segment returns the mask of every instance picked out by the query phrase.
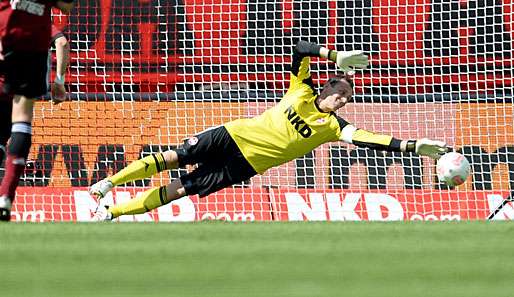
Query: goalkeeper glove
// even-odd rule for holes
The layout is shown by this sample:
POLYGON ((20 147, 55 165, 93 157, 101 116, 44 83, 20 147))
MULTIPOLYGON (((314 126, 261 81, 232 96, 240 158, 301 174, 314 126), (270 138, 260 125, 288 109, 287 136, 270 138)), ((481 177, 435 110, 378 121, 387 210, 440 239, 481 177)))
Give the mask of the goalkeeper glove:
POLYGON ((421 139, 416 140, 415 148, 415 153, 422 156, 427 156, 434 159, 439 159, 442 155, 448 151, 448 147, 447 147, 445 142, 440 141, 436 141, 425 138, 421 139))
POLYGON ((364 55, 361 50, 355 50, 353 51, 341 51, 337 52, 336 63, 341 70, 346 73, 352 71, 356 68, 365 69, 369 64, 368 56, 364 55))

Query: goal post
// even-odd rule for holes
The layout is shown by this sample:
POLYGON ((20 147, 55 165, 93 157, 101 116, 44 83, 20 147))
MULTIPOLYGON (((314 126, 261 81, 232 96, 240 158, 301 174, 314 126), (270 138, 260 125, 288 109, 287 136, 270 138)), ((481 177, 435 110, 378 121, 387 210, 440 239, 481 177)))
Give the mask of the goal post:
MULTIPOLYGON (((445 141, 468 158, 472 170, 466 184, 452 190, 437 180, 433 160, 415 155, 374 151, 340 143, 326 144, 303 157, 206 198, 188 197, 148 214, 124 218, 129 221, 264 220, 482 220, 507 197, 514 183, 514 108, 512 102, 513 73, 514 3, 510 1, 443 1, 439 0, 363 1, 319 1, 211 0, 135 1, 79 0, 71 15, 54 17, 71 43, 72 57, 67 78, 71 101, 56 107, 43 101, 36 103, 33 142, 28 169, 23 177, 13 212, 16 220, 54 221, 67 220, 88 221, 96 204, 86 192, 88 186, 142 156, 173 148, 185 138, 206 129, 235 119, 257 115, 278 102, 287 89, 292 48, 300 38, 339 50, 363 50, 371 57, 370 69, 356 73, 354 102, 339 111, 339 115, 359 127, 404 139, 429 138, 445 141)), ((113 202, 131 198, 148 187, 164 184, 186 172, 182 169, 163 173, 151 179, 129 184, 116 190, 108 198, 113 202)), ((312 59, 311 70, 317 87, 337 71, 334 64, 320 59, 312 59)), ((514 219, 514 208, 509 202, 495 219, 514 219)))

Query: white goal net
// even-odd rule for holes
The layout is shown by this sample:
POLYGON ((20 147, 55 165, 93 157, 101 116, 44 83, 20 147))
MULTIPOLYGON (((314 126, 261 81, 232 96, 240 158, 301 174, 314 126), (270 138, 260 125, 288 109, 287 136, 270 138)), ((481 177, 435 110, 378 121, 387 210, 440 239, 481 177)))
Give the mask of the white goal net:
MULTIPOLYGON (((233 220, 483 220, 508 194, 514 182, 514 109, 512 105, 514 21, 514 1, 426 1, 420 0, 382 1, 268 1, 264 0, 230 1, 157 0, 139 1, 79 0, 71 16, 55 16, 54 21, 63 31, 71 44, 72 58, 67 78, 71 101, 56 107, 42 101, 36 105, 31 161, 22 181, 15 204, 14 219, 34 221, 89 220, 96 204, 86 191, 89 185, 121 169, 130 162, 149 154, 173 148, 185 138, 210 127, 238 118, 254 116, 277 103, 287 89, 292 49, 300 38, 339 50, 363 49, 371 58, 370 69, 356 73, 354 102, 337 113, 359 127, 404 139, 429 138, 443 140, 467 157, 472 169, 466 184, 450 189, 437 180, 434 161, 413 155, 375 151, 337 143, 326 144, 307 155, 250 180, 202 199, 194 196, 184 198, 149 214, 127 217, 122 220, 186 221, 210 219, 233 220)), ((167 183, 188 170, 182 169, 163 173, 154 178, 122 186, 106 198, 111 202, 128 200, 147 188, 167 183)), ((335 65, 313 58, 311 65, 314 81, 318 86, 337 71, 335 65)), ((514 219, 514 210, 509 203, 496 219, 514 219)))

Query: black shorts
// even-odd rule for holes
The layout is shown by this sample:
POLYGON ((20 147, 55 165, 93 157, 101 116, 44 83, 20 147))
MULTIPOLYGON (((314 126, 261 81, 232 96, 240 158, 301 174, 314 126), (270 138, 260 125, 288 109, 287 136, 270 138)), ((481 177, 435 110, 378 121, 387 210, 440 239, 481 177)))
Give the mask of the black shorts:
POLYGON ((3 87, 2 91, 4 94, 15 95, 22 95, 28 98, 36 98, 47 94, 48 90, 47 82, 48 62, 48 52, 33 52, 11 51, 4 51, 4 59, 0 64, 0 72, 4 77, 3 87))
POLYGON ((179 146, 176 150, 178 157, 179 166, 198 164, 198 167, 193 171, 180 177, 181 182, 184 187, 187 194, 192 195, 198 194, 203 197, 229 186, 242 182, 256 175, 256 171, 252 167, 245 158, 224 126, 220 126, 203 132, 193 137, 186 139, 183 145, 179 146))

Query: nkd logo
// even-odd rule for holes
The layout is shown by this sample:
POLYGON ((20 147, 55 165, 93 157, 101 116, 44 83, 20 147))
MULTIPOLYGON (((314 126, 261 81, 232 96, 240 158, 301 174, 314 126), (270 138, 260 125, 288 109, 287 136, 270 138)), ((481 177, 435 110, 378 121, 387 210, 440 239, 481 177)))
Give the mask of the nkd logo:
POLYGON ((434 215, 433 212, 427 215, 414 213, 407 218, 405 216, 407 212, 399 201, 394 197, 390 195, 382 193, 348 193, 344 194, 336 193, 308 193, 308 197, 306 200, 301 194, 294 192, 288 192, 284 194, 286 202, 288 219, 291 221, 301 221, 305 220, 312 221, 360 221, 366 219, 370 221, 397 221, 406 219, 411 220, 460 220, 462 215, 456 214, 444 214, 445 210, 440 209, 436 211, 440 215, 434 215), (362 209, 358 210, 360 202, 362 209))
POLYGON ((292 105, 286 109, 284 113, 286 114, 289 121, 294 128, 294 129, 298 131, 299 134, 306 138, 310 137, 312 133, 312 130, 305 122, 297 113, 293 108, 292 105))

